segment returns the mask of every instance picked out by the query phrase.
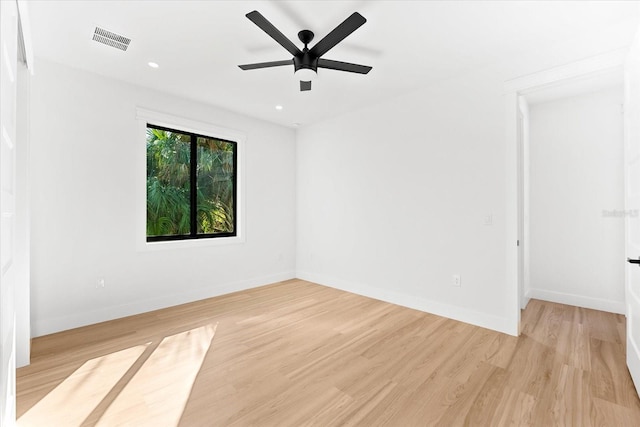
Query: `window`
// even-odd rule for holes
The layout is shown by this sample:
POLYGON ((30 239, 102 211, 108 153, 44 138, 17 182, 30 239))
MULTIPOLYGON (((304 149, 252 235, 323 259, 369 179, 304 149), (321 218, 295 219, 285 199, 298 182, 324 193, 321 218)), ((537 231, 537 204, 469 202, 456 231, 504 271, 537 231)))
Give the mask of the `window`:
POLYGON ((147 163, 146 184, 146 228, 147 242, 237 236, 237 143, 233 141, 155 125, 146 124, 146 159, 147 163))

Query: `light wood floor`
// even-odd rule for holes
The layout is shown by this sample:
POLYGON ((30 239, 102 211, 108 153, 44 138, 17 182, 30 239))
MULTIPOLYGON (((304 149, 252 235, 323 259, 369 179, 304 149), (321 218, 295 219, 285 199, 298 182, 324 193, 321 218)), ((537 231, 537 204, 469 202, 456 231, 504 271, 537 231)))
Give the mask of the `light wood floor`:
POLYGON ((32 365, 18 370, 17 378, 19 426, 57 426, 96 425, 167 426, 242 426, 363 425, 420 426, 437 425, 640 426, 640 405, 625 364, 625 325, 623 316, 533 300, 523 314, 523 334, 518 338, 302 281, 295 280, 34 339, 32 365))

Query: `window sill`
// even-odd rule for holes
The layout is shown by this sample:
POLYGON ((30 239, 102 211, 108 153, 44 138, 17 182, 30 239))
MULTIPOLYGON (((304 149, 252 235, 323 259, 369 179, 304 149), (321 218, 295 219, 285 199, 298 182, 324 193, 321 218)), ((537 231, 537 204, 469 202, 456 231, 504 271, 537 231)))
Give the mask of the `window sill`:
POLYGON ((207 238, 169 241, 147 242, 146 239, 137 245, 140 252, 182 249, 189 248, 199 248, 223 246, 244 243, 245 239, 241 236, 234 236, 230 237, 207 238))

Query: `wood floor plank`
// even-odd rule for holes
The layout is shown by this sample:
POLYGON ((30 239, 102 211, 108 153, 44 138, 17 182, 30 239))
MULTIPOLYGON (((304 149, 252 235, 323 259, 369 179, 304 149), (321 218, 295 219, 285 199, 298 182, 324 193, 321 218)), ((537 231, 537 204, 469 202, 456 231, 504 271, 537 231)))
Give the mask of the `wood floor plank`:
POLYGON ((465 425, 490 425, 495 424, 499 418, 496 413, 500 407, 500 403, 504 398, 504 394, 507 388, 506 385, 508 377, 508 372, 504 369, 496 369, 487 380, 482 389, 474 400, 469 410, 465 415, 465 425))
POLYGON ((600 340, 592 338, 590 342, 591 358, 591 371, 590 392, 592 396, 617 404, 625 406, 635 406, 640 405, 640 401, 634 396, 634 386, 626 367, 626 360, 623 346, 614 342, 600 340))
POLYGON ((507 368, 510 374, 508 385, 513 388, 532 396, 538 400, 552 389, 551 379, 554 366, 554 360, 556 356, 554 349, 538 342, 525 335, 519 338, 514 356, 507 368))
POLYGON ((444 426, 467 425, 470 423, 475 423, 475 420, 469 420, 468 415, 476 400, 481 398, 484 389, 491 377, 503 370, 481 361, 467 381, 463 382, 452 380, 447 388, 443 392, 440 401, 440 405, 446 408, 440 417, 432 424, 429 419, 427 425, 439 425, 444 426))
POLYGON ((493 419, 489 425, 504 426, 532 426, 537 424, 542 425, 538 420, 534 419, 534 409, 536 406, 536 400, 533 396, 506 386, 502 391, 501 397, 497 401, 497 406, 495 410, 493 419))
POLYGON ((640 426, 640 403, 625 365, 625 325, 623 316, 532 299, 522 314, 522 336, 515 337, 300 280, 288 281, 38 338, 33 341, 32 365, 17 370, 17 410, 19 426, 91 426, 100 425, 171 426, 327 426, 522 425, 640 426))
POLYGON ((550 410, 546 414, 546 418, 545 425, 582 426, 590 425, 589 415, 591 407, 591 402, 588 384, 589 384, 589 373, 578 368, 564 364, 559 368, 558 377, 553 393, 553 397, 550 410))

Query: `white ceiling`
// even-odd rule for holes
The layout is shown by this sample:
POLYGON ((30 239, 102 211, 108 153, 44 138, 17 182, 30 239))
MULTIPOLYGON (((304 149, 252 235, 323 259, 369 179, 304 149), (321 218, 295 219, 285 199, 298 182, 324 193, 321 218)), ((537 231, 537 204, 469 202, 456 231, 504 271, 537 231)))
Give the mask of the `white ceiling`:
POLYGON ((552 1, 537 2, 475 1, 466 2, 402 1, 98 1, 46 1, 29 1, 35 56, 224 108, 287 126, 305 125, 407 92, 417 87, 527 53, 541 54, 561 42, 585 39, 581 52, 594 55, 630 44, 638 22, 638 2, 552 1), (312 46, 354 11, 360 12, 369 21, 323 57, 373 66, 368 76, 321 69, 311 92, 300 92, 291 66, 248 71, 239 70, 238 64, 290 59, 290 54, 244 16, 252 10, 258 10, 298 46, 302 47, 296 35, 303 27, 317 34, 312 46), (91 38, 96 25, 133 39, 126 53, 97 43, 91 38), (146 65, 150 61, 158 62, 161 68, 153 70, 146 65), (277 111, 274 105, 283 105, 283 110, 277 111))

